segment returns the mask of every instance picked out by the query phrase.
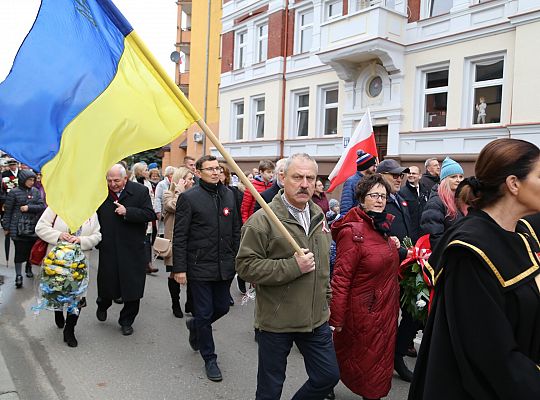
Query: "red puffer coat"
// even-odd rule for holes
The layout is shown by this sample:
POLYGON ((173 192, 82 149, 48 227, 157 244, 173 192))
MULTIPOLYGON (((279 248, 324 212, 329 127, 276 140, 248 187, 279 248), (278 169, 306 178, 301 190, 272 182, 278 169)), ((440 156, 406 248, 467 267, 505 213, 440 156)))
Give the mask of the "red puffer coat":
POLYGON ((392 240, 375 230, 372 219, 359 208, 355 207, 349 211, 344 218, 333 223, 332 228, 332 235, 337 245, 337 254, 332 281, 332 296, 330 325, 343 328, 341 332, 334 332, 334 343, 339 364, 342 382, 354 393, 370 398, 385 397, 390 391, 393 372, 393 365, 399 306, 399 296, 398 273, 399 259, 398 252, 392 240))

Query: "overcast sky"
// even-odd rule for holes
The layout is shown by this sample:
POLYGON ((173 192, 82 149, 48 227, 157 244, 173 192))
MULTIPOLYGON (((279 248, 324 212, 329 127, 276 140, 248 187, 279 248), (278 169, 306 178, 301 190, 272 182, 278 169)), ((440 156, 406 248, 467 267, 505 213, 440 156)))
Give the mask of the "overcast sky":
MULTIPOLYGON (((170 53, 175 50, 177 18, 177 6, 175 0, 112 0, 135 29, 170 76, 174 78, 174 63, 170 61, 170 53)), ((4 80, 10 70, 17 51, 33 23, 40 5, 41 0, 0 0, 0 82, 4 80)), ((36 72, 39 73, 39 63, 47 60, 36 60, 36 72)))

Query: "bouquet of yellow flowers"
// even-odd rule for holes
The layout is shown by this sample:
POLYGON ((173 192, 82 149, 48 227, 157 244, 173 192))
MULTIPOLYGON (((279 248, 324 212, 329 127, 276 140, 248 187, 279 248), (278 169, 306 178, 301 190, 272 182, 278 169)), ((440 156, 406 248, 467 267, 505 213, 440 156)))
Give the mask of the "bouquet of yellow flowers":
POLYGON ((87 260, 79 244, 64 242, 59 242, 44 258, 42 264, 42 269, 39 281, 38 292, 38 305, 33 309, 37 311, 44 309, 59 311, 66 310, 73 313, 77 313, 80 300, 85 294, 87 290, 89 281, 87 260))

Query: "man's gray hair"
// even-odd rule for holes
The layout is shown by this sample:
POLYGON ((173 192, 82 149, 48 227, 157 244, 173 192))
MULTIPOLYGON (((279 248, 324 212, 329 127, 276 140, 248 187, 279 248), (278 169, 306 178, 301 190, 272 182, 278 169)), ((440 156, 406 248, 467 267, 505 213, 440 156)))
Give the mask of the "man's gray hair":
POLYGON ((275 164, 275 173, 276 175, 283 171, 284 170, 287 159, 288 158, 281 158, 283 159, 279 159, 275 164))
POLYGON ((427 169, 432 161, 438 161, 437 158, 430 158, 426 160, 425 163, 425 168, 427 169))
POLYGON ((164 175, 166 176, 173 175, 176 169, 174 166, 167 166, 164 171, 164 175))
POLYGON ((308 160, 314 163, 316 170, 316 174, 318 174, 318 165, 315 159, 308 154, 306 153, 295 153, 286 159, 284 167, 284 175, 286 175, 288 170, 295 159, 301 159, 308 160))
POLYGON ((116 171, 120 172, 122 178, 127 177, 127 172, 125 168, 122 164, 114 164, 109 170, 107 174, 108 177, 110 171, 116 171))

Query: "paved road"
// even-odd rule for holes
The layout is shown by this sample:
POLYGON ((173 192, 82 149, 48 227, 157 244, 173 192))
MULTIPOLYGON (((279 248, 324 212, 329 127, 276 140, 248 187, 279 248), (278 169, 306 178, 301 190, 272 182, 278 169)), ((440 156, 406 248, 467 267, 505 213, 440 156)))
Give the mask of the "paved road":
MULTIPOLYGON (((96 279, 92 280, 88 295, 89 305, 83 309, 76 333, 80 346, 75 349, 69 348, 62 342, 62 331, 55 326, 52 313, 47 311, 35 316, 30 307, 35 303, 33 281, 25 278, 24 287, 18 290, 14 289, 14 271, 12 259, 7 269, 4 254, 0 251, 0 275, 5 275, 5 284, 0 287, 0 347, 21 398, 30 400, 69 399, 207 399, 246 400, 254 398, 257 364, 257 349, 252 330, 253 302, 240 306, 240 294, 233 285, 232 293, 237 303, 228 315, 216 323, 214 330, 218 359, 224 378, 220 384, 206 380, 202 361, 198 353, 193 352, 188 345, 184 319, 175 319, 171 312, 164 268, 159 260, 160 273, 147 277, 145 296, 141 304, 141 311, 134 325, 134 335, 127 337, 122 336, 117 321, 120 305, 112 305, 107 322, 101 323, 95 318, 96 279)), ((290 399, 306 378, 301 357, 294 348, 289 358, 287 373, 282 399, 290 399)), ((387 399, 406 399, 409 385, 394 377, 392 390, 387 399)), ((339 400, 359 399, 340 383, 335 391, 339 400)), ((96 254, 92 254, 91 275, 96 278, 96 254)))

